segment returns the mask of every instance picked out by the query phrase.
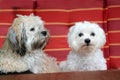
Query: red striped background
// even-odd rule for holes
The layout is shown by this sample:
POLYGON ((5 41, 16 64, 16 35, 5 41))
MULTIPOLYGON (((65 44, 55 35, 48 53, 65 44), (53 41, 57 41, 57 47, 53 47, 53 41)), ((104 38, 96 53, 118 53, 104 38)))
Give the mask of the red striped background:
POLYGON ((70 50, 67 43, 67 34, 70 27, 70 26, 74 24, 75 22, 88 20, 89 21, 98 23, 104 30, 106 32, 107 42, 105 46, 101 49, 104 51, 104 55, 107 61, 108 69, 116 69, 120 68, 120 1, 118 0, 74 0, 11 0, 13 1, 7 0, 0 0, 0 48, 1 48, 4 41, 9 28, 13 21, 13 20, 16 16, 16 14, 23 14, 30 15, 28 14, 33 13, 36 15, 40 16, 45 22, 45 26, 49 31, 51 35, 51 37, 48 44, 45 49, 45 52, 51 56, 56 57, 58 61, 59 62, 66 59, 66 57, 70 50))

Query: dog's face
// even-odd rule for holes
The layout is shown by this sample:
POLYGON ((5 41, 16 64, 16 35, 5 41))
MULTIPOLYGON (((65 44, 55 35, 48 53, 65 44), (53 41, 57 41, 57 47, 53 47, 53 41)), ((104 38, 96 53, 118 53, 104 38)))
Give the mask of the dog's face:
POLYGON ((49 32, 45 29, 43 21, 40 18, 40 17, 32 15, 28 16, 24 16, 20 15, 19 17, 15 19, 9 31, 8 39, 11 46, 11 50, 12 48, 14 52, 15 51, 22 56, 25 55, 26 51, 29 52, 36 49, 43 49, 48 41, 49 37, 49 32))
POLYGON ((75 52, 80 53, 84 55, 89 55, 87 54, 94 53, 92 52, 96 50, 96 49, 100 48, 105 44, 106 40, 105 34, 104 32, 97 24, 88 22, 84 21, 86 22, 81 22, 77 23, 73 26, 70 28, 68 35, 68 40, 69 46, 70 46, 72 50, 77 51, 75 52))
POLYGON ((48 40, 49 36, 49 33, 45 28, 43 24, 43 22, 38 22, 38 24, 36 20, 35 22, 31 23, 26 23, 24 24, 25 28, 23 29, 25 29, 25 33, 27 38, 26 42, 26 46, 28 49, 26 50, 30 51, 34 49, 41 48, 39 49, 43 49, 45 45, 48 40))

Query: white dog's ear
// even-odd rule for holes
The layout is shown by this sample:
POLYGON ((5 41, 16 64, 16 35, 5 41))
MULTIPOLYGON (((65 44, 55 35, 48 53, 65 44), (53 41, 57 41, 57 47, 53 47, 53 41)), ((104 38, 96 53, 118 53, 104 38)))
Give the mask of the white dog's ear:
POLYGON ((103 47, 105 45, 106 41, 106 35, 104 31, 101 27, 98 28, 101 28, 97 31, 101 34, 99 34, 101 37, 101 41, 100 44, 101 42, 101 47, 103 47))
POLYGON ((74 25, 72 26, 71 26, 69 30, 68 34, 67 38, 68 36, 68 43, 70 48, 72 48, 71 42, 71 38, 74 36, 72 35, 75 29, 75 25, 74 25))
POLYGON ((106 35, 104 31, 98 24, 94 23, 91 24, 96 27, 97 32, 98 32, 100 37, 99 38, 99 48, 103 47, 105 45, 106 41, 106 35))
POLYGON ((72 26, 71 26, 68 33, 69 33, 70 36, 71 34, 72 32, 73 34, 73 30, 74 31, 76 27, 80 27, 83 23, 81 22, 77 22, 72 26))
POLYGON ((24 37, 26 36, 24 35, 25 32, 23 30, 22 35, 21 35, 23 38, 21 38, 21 43, 16 34, 15 30, 13 29, 13 27, 10 28, 10 30, 9 29, 8 42, 9 42, 9 44, 13 52, 15 52, 18 53, 19 55, 24 56, 26 52, 26 47, 25 47, 25 38, 24 37), (23 39, 24 38, 24 39, 23 39))
POLYGON ((71 36, 71 35, 75 28, 74 26, 71 26, 68 33, 68 37, 71 36))

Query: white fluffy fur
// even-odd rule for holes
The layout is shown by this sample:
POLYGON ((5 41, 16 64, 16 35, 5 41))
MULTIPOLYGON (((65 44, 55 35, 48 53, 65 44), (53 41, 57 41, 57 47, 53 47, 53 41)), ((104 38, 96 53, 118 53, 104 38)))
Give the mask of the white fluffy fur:
POLYGON ((25 16, 19 15, 18 15, 17 19, 16 17, 11 27, 10 28, 8 33, 4 44, 2 49, 0 51, 0 71, 4 73, 13 72, 23 72, 29 70, 34 73, 48 73, 57 72, 58 70, 57 64, 55 59, 50 57, 46 54, 44 53, 43 49, 47 43, 50 35, 49 34, 49 33, 44 26, 44 24, 40 17, 36 16, 35 16, 32 14, 28 16, 24 15, 25 16))
POLYGON ((86 21, 82 22, 78 22, 70 28, 68 35, 68 40, 69 46, 71 49, 71 50, 68 56, 67 55, 67 60, 60 63, 60 67, 62 71, 87 71, 102 70, 106 70, 107 68, 106 64, 106 60, 104 58, 102 50, 99 48, 102 48, 106 41, 105 33, 104 32, 96 23, 93 23, 86 21), (86 39, 89 39, 90 41, 89 43, 85 42, 86 39))

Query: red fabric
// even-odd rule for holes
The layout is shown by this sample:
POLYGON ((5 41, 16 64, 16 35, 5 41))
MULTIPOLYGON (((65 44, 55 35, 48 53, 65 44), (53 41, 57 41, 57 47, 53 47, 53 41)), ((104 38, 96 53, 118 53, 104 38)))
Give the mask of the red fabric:
POLYGON ((104 0, 88 0, 87 2, 84 0, 57 0, 59 1, 53 0, 38 0, 38 8, 41 9, 68 9, 66 10, 72 9, 85 8, 94 8, 103 6, 104 4, 103 5, 104 0))
POLYGON ((40 16, 45 22, 45 26, 49 31, 51 35, 51 37, 48 44, 45 49, 45 52, 51 56, 56 57, 58 61, 59 62, 65 60, 67 55, 68 54, 70 50, 68 46, 67 39, 67 34, 70 27, 70 26, 74 24, 75 22, 88 20, 89 21, 98 23, 104 30, 106 32, 107 42, 105 46, 102 49, 104 53, 104 55, 107 61, 108 69, 112 69, 112 68, 116 69, 120 68, 120 1, 118 0, 74 0, 11 0, 13 1, 7 0, 0 0, 0 47, 2 47, 2 45, 5 39, 5 37, 8 31, 8 29, 16 16, 16 14, 23 14, 30 15, 28 14, 33 13, 36 15, 40 16))
POLYGON ((120 1, 118 0, 107 0, 107 6, 106 4, 107 8, 107 16, 106 14, 107 18, 107 23, 108 27, 107 25, 108 31, 108 37, 109 39, 108 38, 109 42, 109 51, 110 57, 109 55, 110 61, 110 68, 115 68, 113 69, 120 68, 120 1))
POLYGON ((0 0, 0 8, 3 9, 14 9, 12 10, 18 9, 22 9, 20 8, 25 9, 26 7, 26 9, 30 8, 29 9, 33 8, 33 0, 14 0, 16 1, 12 0, 11 1, 7 0, 0 0))

